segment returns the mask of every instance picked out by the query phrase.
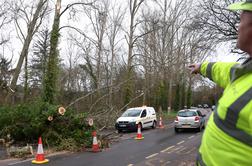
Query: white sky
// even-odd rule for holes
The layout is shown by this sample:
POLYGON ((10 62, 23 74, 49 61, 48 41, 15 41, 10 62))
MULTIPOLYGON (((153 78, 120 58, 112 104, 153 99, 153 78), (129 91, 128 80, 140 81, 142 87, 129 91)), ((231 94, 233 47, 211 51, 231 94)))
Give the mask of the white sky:
POLYGON ((211 53, 211 55, 209 55, 206 59, 206 61, 214 62, 218 61, 225 62, 234 62, 238 60, 241 56, 242 55, 230 53, 230 50, 231 46, 229 42, 225 42, 220 44, 216 47, 216 51, 211 53))
MULTIPOLYGON (((240 56, 235 55, 229 53, 230 49, 229 48, 230 44, 226 43, 224 43, 219 45, 216 49, 216 52, 212 52, 206 59, 208 61, 224 61, 228 62, 232 61, 236 61, 240 56)), ((5 48, 4 50, 0 50, 0 53, 5 51, 5 57, 7 54, 7 57, 11 58, 12 52, 14 56, 13 59, 13 66, 14 68, 16 64, 20 53, 21 52, 22 44, 16 37, 16 33, 14 27, 11 34, 13 40, 11 45, 9 45, 9 48, 5 48)), ((65 52, 67 48, 66 47, 67 43, 66 42, 67 32, 66 28, 65 30, 62 30, 61 34, 62 36, 59 42, 59 48, 61 52, 65 52)), ((68 23, 68 13, 66 12, 64 17, 61 18, 61 26, 63 25, 67 25, 68 23)), ((62 10, 71 2, 76 2, 76 0, 62 0, 62 10)), ((120 0, 120 3, 122 3, 126 8, 129 2, 126 0, 120 0)), ((84 18, 80 18, 81 22, 86 22, 87 18, 82 17, 84 18)), ((67 59, 65 58, 64 53, 60 55, 62 59, 67 59)), ((52 18, 49 20, 52 20, 54 12, 51 13, 53 13, 50 17, 52 18)), ((50 26, 49 29, 51 29, 51 23, 46 23, 50 26)), ((32 44, 31 42, 30 49, 32 48, 32 44)), ((113 0, 114 1, 118 3, 119 1, 113 0)), ((54 0, 50 2, 54 2, 56 0, 54 0)), ((76 25, 79 22, 75 22, 76 25)), ((80 25, 83 23, 79 23, 80 25)))

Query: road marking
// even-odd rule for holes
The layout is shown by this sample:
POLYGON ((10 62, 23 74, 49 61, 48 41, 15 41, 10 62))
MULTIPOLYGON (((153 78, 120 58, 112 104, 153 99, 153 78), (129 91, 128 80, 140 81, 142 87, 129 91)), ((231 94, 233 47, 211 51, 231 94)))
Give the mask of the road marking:
POLYGON ((163 164, 168 164, 172 162, 170 161, 168 161, 163 164))
POLYGON ((178 154, 188 154, 197 149, 194 147, 190 148, 192 149, 187 150, 187 148, 183 149, 178 152, 178 154))
POLYGON ((172 151, 167 152, 168 154, 171 153, 175 152, 180 149, 184 147, 182 146, 180 146, 176 148, 171 150, 172 151))
POLYGON ((26 159, 28 160, 19 161, 12 163, 8 164, 8 166, 19 164, 29 161, 34 160, 32 159, 26 159))
POLYGON ((151 155, 147 157, 145 158, 148 159, 149 159, 159 154, 157 153, 151 155))
POLYGON ((190 139, 194 137, 194 135, 193 135, 187 138, 189 138, 190 139))
POLYGON ((186 150, 188 148, 184 147, 182 148, 175 153, 180 154, 182 154, 182 151, 186 150))
POLYGON ((133 166, 133 164, 129 164, 128 166, 133 166))
POLYGON ((182 141, 178 143, 176 144, 178 145, 184 143, 186 141, 182 141))
POLYGON ((159 161, 159 159, 157 158, 152 158, 154 159, 147 160, 145 161, 145 165, 148 166, 154 166, 157 165, 152 163, 155 161, 159 161))
POLYGON ((161 151, 161 152, 165 152, 174 147, 176 146, 171 146, 167 148, 161 151))

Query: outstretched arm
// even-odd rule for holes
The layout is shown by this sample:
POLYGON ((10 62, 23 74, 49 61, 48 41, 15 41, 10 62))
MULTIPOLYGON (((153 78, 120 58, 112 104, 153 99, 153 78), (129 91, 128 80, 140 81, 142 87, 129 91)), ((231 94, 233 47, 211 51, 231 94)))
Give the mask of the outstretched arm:
POLYGON ((198 73, 208 78, 220 86, 224 88, 230 83, 231 78, 231 74, 232 67, 233 67, 238 63, 234 62, 204 62, 201 64, 193 64, 188 67, 191 69, 191 74, 198 74, 198 73))

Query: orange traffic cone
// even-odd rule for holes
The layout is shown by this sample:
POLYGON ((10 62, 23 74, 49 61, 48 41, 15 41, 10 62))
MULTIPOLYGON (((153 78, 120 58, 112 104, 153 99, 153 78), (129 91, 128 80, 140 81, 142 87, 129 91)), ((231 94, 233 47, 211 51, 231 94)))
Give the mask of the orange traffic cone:
POLYGON ((162 121, 162 117, 160 116, 159 124, 158 128, 164 128, 163 122, 162 121))
POLYGON ((36 164, 42 164, 50 162, 49 161, 49 160, 44 158, 44 154, 43 149, 42 141, 41 137, 39 137, 38 144, 38 148, 36 156, 36 159, 31 161, 33 162, 31 163, 36 164))
POLYGON ((144 139, 144 138, 141 133, 141 124, 139 122, 138 125, 137 137, 135 137, 136 140, 140 140, 144 139))
POLYGON ((92 151, 95 152, 100 152, 99 145, 97 139, 96 132, 95 130, 92 134, 93 136, 93 140, 92 151))

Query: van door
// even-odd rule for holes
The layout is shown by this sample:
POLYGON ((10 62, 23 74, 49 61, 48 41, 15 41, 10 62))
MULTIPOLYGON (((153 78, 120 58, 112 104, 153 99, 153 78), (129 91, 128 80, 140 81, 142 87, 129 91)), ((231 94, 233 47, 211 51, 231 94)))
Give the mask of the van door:
POLYGON ((140 118, 141 118, 142 127, 144 128, 147 127, 147 122, 146 124, 147 120, 147 113, 146 109, 144 109, 141 114, 140 118))
POLYGON ((150 107, 148 110, 147 108, 147 122, 146 122, 148 127, 151 127, 153 124, 154 119, 152 114, 153 112, 150 107))

